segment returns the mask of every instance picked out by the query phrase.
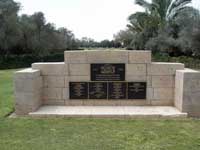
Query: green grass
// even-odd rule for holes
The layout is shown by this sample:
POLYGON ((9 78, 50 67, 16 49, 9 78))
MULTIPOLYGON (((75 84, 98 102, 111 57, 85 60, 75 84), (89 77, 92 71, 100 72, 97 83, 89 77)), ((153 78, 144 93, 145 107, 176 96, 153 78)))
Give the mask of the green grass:
POLYGON ((14 70, 7 70, 3 71, 0 71, 0 150, 200 150, 200 120, 191 119, 177 120, 137 120, 101 119, 61 119, 56 118, 52 119, 41 119, 21 118, 11 119, 4 117, 13 110, 13 88, 12 79, 14 70))
POLYGON ((10 112, 14 110, 13 103, 13 95, 14 97, 13 90, 13 75, 15 70, 0 70, 0 117, 2 117, 6 115, 10 112))

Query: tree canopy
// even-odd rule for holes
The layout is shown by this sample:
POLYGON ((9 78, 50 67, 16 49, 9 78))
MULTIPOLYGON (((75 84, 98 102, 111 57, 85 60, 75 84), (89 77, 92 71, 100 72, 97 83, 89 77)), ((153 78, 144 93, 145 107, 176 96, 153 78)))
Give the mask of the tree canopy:
POLYGON ((197 40, 199 31, 200 19, 200 15, 199 10, 194 8, 189 5, 193 0, 153 0, 149 2, 145 0, 135 0, 135 3, 145 9, 143 12, 137 12, 128 16, 129 24, 127 25, 128 29, 120 31, 114 36, 116 41, 120 41, 126 47, 134 49, 148 49, 154 52, 167 52, 173 55, 183 55, 181 54, 190 55, 199 55, 200 52, 197 46, 200 41, 197 40), (129 42, 122 42, 127 41, 129 42))

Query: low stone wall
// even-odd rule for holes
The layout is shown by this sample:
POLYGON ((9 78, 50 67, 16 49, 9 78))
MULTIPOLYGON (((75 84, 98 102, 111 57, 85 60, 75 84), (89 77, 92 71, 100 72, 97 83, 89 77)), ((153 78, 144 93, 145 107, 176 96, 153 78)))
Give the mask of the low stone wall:
MULTIPOLYGON (((178 108, 183 111, 190 111, 187 109, 182 109, 182 105, 178 103, 185 103, 185 100, 188 96, 180 100, 177 95, 184 95, 184 92, 183 92, 179 82, 188 82, 188 78, 193 78, 193 76, 186 78, 180 78, 181 74, 188 72, 184 70, 184 64, 178 63, 158 63, 151 62, 151 51, 127 51, 123 50, 105 51, 98 51, 92 50, 90 51, 65 51, 65 62, 57 63, 34 63, 29 71, 25 70, 21 72, 17 72, 15 81, 17 86, 21 86, 22 83, 18 81, 18 77, 24 73, 33 75, 37 73, 37 77, 34 78, 34 82, 38 82, 37 92, 40 93, 41 91, 41 98, 36 99, 39 101, 37 106, 35 102, 33 110, 29 109, 23 112, 25 113, 35 110, 40 104, 45 105, 65 105, 69 106, 86 105, 118 106, 141 105, 164 106, 174 106, 174 102, 178 108), (91 82, 91 64, 98 64, 100 63, 113 63, 115 64, 120 63, 125 64, 125 82, 147 82, 147 98, 143 100, 105 100, 70 100, 69 95, 69 82, 91 82), (36 81, 40 79, 40 82, 36 81)), ((22 97, 18 98, 16 96, 16 103, 18 103, 24 99, 25 103, 28 103, 29 97, 26 93, 26 91, 22 91, 23 99, 22 97)), ((24 86, 33 86, 32 82, 24 82, 24 86)), ((23 105, 18 105, 21 107, 16 107, 16 110, 20 110, 23 105)), ((19 92, 16 87, 16 95, 19 95, 20 91, 19 92)), ((189 92, 190 94, 195 92, 189 92)), ((191 108, 194 106, 192 104, 191 108)), ((198 100, 197 103, 200 103, 198 100)))
POLYGON ((164 105, 162 106, 170 105, 174 104, 175 71, 180 69, 184 69, 184 65, 179 63, 151 63, 151 52, 147 51, 126 51, 122 50, 120 51, 69 51, 65 52, 65 63, 34 63, 31 68, 40 70, 44 80, 43 87, 44 87, 43 94, 43 103, 49 105, 113 105, 164 105), (147 82, 147 100, 142 101, 124 100, 119 101, 113 100, 108 101, 106 100, 101 102, 94 100, 69 100, 69 82, 90 82, 90 63, 126 63, 126 82, 147 82))

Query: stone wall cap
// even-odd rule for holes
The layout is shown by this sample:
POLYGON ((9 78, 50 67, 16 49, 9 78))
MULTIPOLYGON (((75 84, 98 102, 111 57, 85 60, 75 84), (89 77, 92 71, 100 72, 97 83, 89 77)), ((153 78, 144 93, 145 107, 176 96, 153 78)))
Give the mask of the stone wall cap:
POLYGON ((39 71, 40 70, 29 68, 25 69, 15 72, 18 73, 34 73, 39 71))
POLYGON ((40 70, 30 68, 26 68, 28 69, 25 69, 18 71, 15 72, 15 77, 18 78, 28 78, 32 79, 33 78, 41 76, 40 75, 40 70))
POLYGON ((31 64, 33 65, 52 65, 65 64, 64 62, 40 62, 36 63, 31 64))
POLYGON ((146 53, 151 53, 151 50, 126 50, 129 52, 134 52, 141 53, 148 52, 146 53))
POLYGON ((185 70, 177 70, 177 72, 188 73, 200 73, 200 71, 195 70, 188 68, 183 69, 185 70))
POLYGON ((85 50, 77 50, 69 51, 65 51, 65 53, 71 53, 84 52, 108 52, 119 51, 123 51, 127 52, 128 50, 123 49, 125 50, 121 49, 114 50, 106 49, 92 50, 87 50, 89 49, 85 50))
POLYGON ((153 62, 150 64, 153 64, 160 65, 158 64, 163 65, 185 65, 183 63, 179 63, 167 62, 153 62))

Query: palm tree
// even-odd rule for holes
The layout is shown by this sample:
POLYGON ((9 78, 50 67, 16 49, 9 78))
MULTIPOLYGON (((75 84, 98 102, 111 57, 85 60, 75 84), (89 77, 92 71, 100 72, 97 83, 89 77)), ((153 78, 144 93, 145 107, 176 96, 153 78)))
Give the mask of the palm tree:
POLYGON ((145 0, 135 0, 135 3, 145 9, 145 12, 138 12, 134 14, 133 14, 128 18, 130 22, 131 23, 127 26, 131 29, 136 32, 140 32, 141 31, 147 26, 157 26, 157 27, 161 26, 161 27, 167 23, 165 22, 169 22, 173 20, 182 12, 189 7, 188 4, 192 2, 192 0, 152 0, 152 2, 150 3, 145 0))
POLYGON ((180 11, 189 7, 188 4, 192 2, 192 0, 152 0, 152 2, 150 3, 144 0, 135 0, 135 3, 139 5, 144 8, 147 12, 153 15, 157 15, 163 21, 168 21, 175 18, 179 13, 180 11))

